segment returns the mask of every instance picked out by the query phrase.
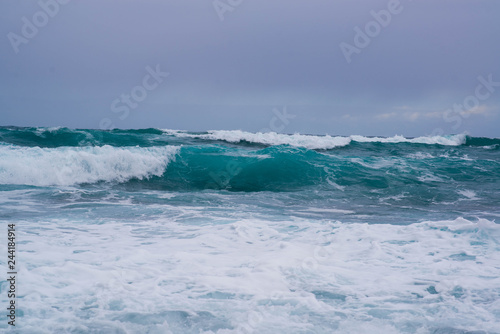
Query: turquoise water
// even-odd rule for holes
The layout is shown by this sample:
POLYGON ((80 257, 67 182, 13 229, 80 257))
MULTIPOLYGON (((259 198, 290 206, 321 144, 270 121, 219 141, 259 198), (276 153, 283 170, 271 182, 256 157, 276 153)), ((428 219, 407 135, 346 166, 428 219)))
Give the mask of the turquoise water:
MULTIPOLYGON (((157 129, 101 131, 60 128, 30 128, 0 127, 0 217, 6 234, 8 223, 15 223, 18 232, 19 298, 18 330, 27 333, 379 333, 500 333, 499 225, 500 209, 500 139, 478 138, 463 135, 410 138, 398 136, 387 138, 352 136, 348 137, 249 133, 241 131, 212 131, 200 133, 157 129)), ((2 305, 6 305, 7 281, 2 281, 2 305)), ((0 328, 8 328, 4 320, 0 328)))

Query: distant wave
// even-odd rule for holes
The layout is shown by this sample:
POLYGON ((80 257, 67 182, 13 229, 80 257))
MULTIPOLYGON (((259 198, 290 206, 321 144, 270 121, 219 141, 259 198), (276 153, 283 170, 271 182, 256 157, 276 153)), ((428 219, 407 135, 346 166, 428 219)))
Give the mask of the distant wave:
MULTIPOLYGON (((144 129, 138 130, 114 130, 110 131, 60 128, 30 128, 0 127, 0 184, 14 184, 38 186, 70 185, 110 182, 166 190, 187 190, 224 189, 232 191, 292 191, 299 188, 312 186, 330 191, 342 191, 354 187, 368 191, 393 188, 395 192, 413 187, 413 191, 423 198, 434 192, 437 182, 443 190, 445 183, 455 187, 446 191, 456 193, 456 184, 469 181, 484 182, 484 188, 500 177, 499 161, 496 157, 500 143, 499 139, 468 137, 463 134, 456 135, 408 138, 403 137, 325 136, 293 134, 261 133, 216 130, 200 133, 175 130, 144 129)), ((474 189, 467 186, 457 190, 474 189)))
POLYGON ((324 135, 326 136, 294 134, 290 135, 286 134, 280 134, 272 132, 268 133, 254 133, 237 130, 213 130, 200 134, 191 133, 183 131, 165 129, 165 133, 179 137, 196 138, 201 139, 226 141, 232 143, 247 142, 268 145, 288 145, 296 147, 302 147, 310 149, 331 149, 346 146, 352 142, 367 143, 379 142, 382 143, 404 143, 427 144, 435 144, 451 146, 458 146, 466 143, 467 137, 465 134, 452 135, 448 136, 435 136, 411 138, 406 138, 402 136, 386 137, 368 137, 356 135, 352 135, 347 137, 324 135))
POLYGON ((271 132, 267 133, 255 133, 238 130, 213 130, 205 132, 192 132, 180 130, 160 129, 121 129, 107 130, 85 129, 72 129, 61 127, 49 128, 21 127, 0 127, 0 145, 11 144, 22 146, 56 147, 65 146, 98 146, 109 145, 117 147, 124 146, 137 146, 145 147, 150 146, 196 144, 211 142, 264 146, 286 145, 317 150, 327 150, 345 147, 350 145, 375 144, 404 144, 456 146, 464 145, 484 147, 486 149, 498 149, 500 145, 500 139, 472 137, 462 134, 439 136, 424 136, 413 138, 408 138, 403 136, 383 137, 370 137, 358 135, 344 136, 292 134, 284 134, 271 132))

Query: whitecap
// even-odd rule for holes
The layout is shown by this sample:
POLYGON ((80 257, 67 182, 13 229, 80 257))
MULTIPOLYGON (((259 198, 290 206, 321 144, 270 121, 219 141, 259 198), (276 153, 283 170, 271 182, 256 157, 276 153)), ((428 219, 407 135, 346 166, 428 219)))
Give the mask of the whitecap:
POLYGON ((369 142, 396 143, 437 144, 451 146, 458 146, 466 143, 466 134, 446 136, 427 136, 412 138, 408 138, 398 135, 391 137, 369 137, 357 135, 345 136, 332 136, 328 135, 320 136, 316 135, 290 134, 281 134, 273 132, 255 133, 238 130, 211 130, 206 133, 190 133, 185 131, 165 129, 163 131, 167 134, 182 137, 203 139, 210 140, 220 140, 235 143, 243 141, 260 144, 269 145, 287 145, 312 149, 330 149, 349 145, 352 141, 364 143, 369 142))
POLYGON ((175 158, 179 148, 172 146, 141 148, 137 147, 112 147, 107 145, 99 147, 70 147, 48 148, 32 147, 28 148, 11 145, 0 147, 0 184, 19 184, 41 186, 61 185, 65 186, 103 181, 112 182, 123 182, 133 178, 143 179, 154 176, 162 176, 169 162, 175 158))

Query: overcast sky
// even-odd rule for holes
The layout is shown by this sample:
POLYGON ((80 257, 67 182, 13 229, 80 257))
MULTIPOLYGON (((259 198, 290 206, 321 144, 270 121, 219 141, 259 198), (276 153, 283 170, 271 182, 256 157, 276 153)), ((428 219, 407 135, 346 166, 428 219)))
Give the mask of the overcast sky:
POLYGON ((290 133, 392 135, 416 136, 434 134, 469 133, 475 136, 500 137, 500 0, 365 1, 319 0, 114 0, 47 0, 35 1, 1 0, 0 8, 0 125, 35 126, 65 126, 75 128, 138 128, 151 127, 199 131, 213 129, 272 130, 290 133))

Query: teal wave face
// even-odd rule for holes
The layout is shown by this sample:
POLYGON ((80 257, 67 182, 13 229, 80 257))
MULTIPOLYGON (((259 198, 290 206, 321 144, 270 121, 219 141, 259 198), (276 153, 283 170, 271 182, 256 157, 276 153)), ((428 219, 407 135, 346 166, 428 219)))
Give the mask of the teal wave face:
POLYGON ((237 131, 227 131, 196 133, 153 129, 131 130, 73 130, 66 128, 21 128, 5 127, 0 129, 0 184, 11 184, 42 186, 90 184, 99 182, 118 183, 129 189, 148 188, 166 190, 200 191, 208 189, 249 192, 267 191, 278 192, 305 189, 371 197, 376 191, 385 196, 400 196, 403 203, 406 197, 423 204, 435 201, 444 201, 456 199, 458 191, 480 192, 493 198, 500 181, 499 152, 500 139, 460 137, 424 137, 413 139, 399 137, 387 138, 310 136, 273 134, 254 134, 237 131))
POLYGON ((300 188, 319 184, 326 174, 320 169, 311 164, 319 154, 310 150, 280 146, 272 147, 257 151, 243 150, 211 145, 204 146, 183 147, 177 159, 169 165, 162 177, 151 181, 168 189, 200 190, 205 189, 223 189, 233 191, 288 191, 300 188))
POLYGON ((495 138, 475 137, 467 137, 466 145, 471 146, 486 147, 492 149, 499 149, 500 147, 500 139, 495 138))
POLYGON ((287 146, 274 146, 259 150, 244 149, 217 145, 205 145, 203 146, 185 146, 181 148, 174 161, 170 162, 162 175, 144 179, 133 179, 120 186, 128 190, 149 189, 168 191, 192 191, 221 190, 233 192, 290 192, 299 197, 322 198, 334 197, 338 200, 348 201, 354 199, 368 205, 379 205, 381 201, 393 202, 401 206, 416 207, 427 207, 441 203, 452 203, 463 200, 462 207, 473 206, 477 209, 488 209, 492 201, 500 200, 497 189, 500 183, 500 164, 487 155, 482 159, 470 159, 471 147, 466 151, 454 149, 442 150, 438 148, 431 150, 408 153, 408 147, 402 147, 398 150, 391 149, 392 156, 383 155, 381 151, 374 155, 369 155, 365 149, 343 149, 339 152, 320 152, 287 146))

